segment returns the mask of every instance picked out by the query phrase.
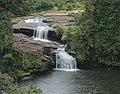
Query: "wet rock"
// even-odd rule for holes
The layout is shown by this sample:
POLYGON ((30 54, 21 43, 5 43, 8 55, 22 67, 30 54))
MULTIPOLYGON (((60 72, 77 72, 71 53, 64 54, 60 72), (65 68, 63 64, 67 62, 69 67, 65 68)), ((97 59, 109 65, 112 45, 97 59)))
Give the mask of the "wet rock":
POLYGON ((55 31, 50 31, 49 29, 48 34, 48 39, 52 41, 57 41, 58 39, 55 31))
POLYGON ((68 51, 69 54, 73 56, 76 56, 76 52, 72 51, 68 51))
POLYGON ((30 29, 26 29, 23 28, 19 29, 14 29, 14 31, 12 32, 17 33, 21 33, 28 36, 33 36, 33 34, 34 30, 30 29))

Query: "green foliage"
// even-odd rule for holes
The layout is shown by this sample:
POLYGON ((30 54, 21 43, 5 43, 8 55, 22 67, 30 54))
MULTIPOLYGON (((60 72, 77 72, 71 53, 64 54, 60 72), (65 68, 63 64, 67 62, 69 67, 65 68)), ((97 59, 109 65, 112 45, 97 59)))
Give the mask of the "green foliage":
POLYGON ((75 31, 77 32, 71 37, 73 37, 71 41, 69 44, 71 49, 73 49, 79 54, 80 54, 84 61, 85 60, 95 63, 102 63, 108 65, 116 66, 120 66, 120 45, 120 14, 118 11, 120 10, 120 6, 119 5, 120 1, 118 0, 108 0, 110 1, 104 0, 94 0, 90 1, 86 4, 85 13, 79 15, 81 16, 77 17, 77 25, 79 25, 80 29, 75 31), (74 43, 74 45, 72 44, 70 44, 70 43, 74 43))
POLYGON ((45 58, 43 55, 44 54, 40 51, 41 52, 33 52, 29 53, 20 51, 19 53, 17 50, 12 51, 14 52, 10 51, 9 52, 6 50, 7 52, 6 53, 4 52, 5 55, 1 56, 0 67, 0 71, 4 72, 2 73, 6 73, 10 76, 16 80, 17 80, 23 76, 27 74, 33 73, 35 72, 39 72, 37 71, 41 72, 49 70, 48 68, 50 68, 47 66, 51 65, 51 62, 44 62, 45 58))
POLYGON ((43 92, 39 89, 37 89, 37 87, 32 85, 31 85, 28 90, 28 94, 41 94, 43 92))
POLYGON ((32 0, 16 0, 12 6, 13 6, 10 11, 13 13, 11 14, 14 14, 16 16, 24 16, 30 14, 30 13, 32 9, 32 5, 30 1, 32 0), (19 6, 19 7, 18 8, 18 6, 19 6), (15 8, 17 9, 14 9, 15 8))
POLYGON ((18 85, 13 84, 13 80, 14 81, 11 77, 6 74, 2 74, 0 71, 0 94, 41 94, 42 92, 39 88, 38 90, 36 86, 30 86, 28 89, 24 88, 24 89, 17 86, 18 85))
POLYGON ((84 5, 85 5, 84 3, 88 0, 16 0, 12 1, 14 0, 10 0, 4 1, 6 0, 1 0, 0 3, 0 11, 8 11, 12 13, 14 17, 15 16, 24 16, 30 14, 31 12, 42 11, 53 9, 57 9, 56 8, 59 10, 71 10, 80 9, 84 9, 84 5))
POLYGON ((85 0, 34 0, 32 1, 37 2, 32 5, 37 7, 33 8, 37 11, 40 11, 53 9, 54 11, 54 9, 57 10, 70 10, 83 9, 84 7, 85 0))
POLYGON ((31 72, 29 73, 37 72, 41 72, 49 70, 48 67, 49 63, 52 63, 50 62, 44 62, 45 57, 44 57, 42 52, 41 51, 39 52, 26 53, 22 53, 22 66, 24 69, 25 70, 31 72))
POLYGON ((57 6, 60 11, 61 9, 64 10, 78 10, 76 9, 80 10, 78 9, 84 9, 84 3, 83 2, 85 1, 75 0, 57 0, 56 4, 55 2, 56 8, 57 6))
POLYGON ((0 18, 1 22, 0 20, 0 71, 5 72, 10 72, 11 68, 10 68, 13 64, 14 59, 12 54, 11 53, 11 49, 13 49, 13 33, 12 26, 10 20, 11 22, 10 18, 11 20, 11 13, 6 11, 1 11, 0 18))
POLYGON ((61 40, 62 36, 64 32, 64 29, 60 27, 57 27, 55 30, 58 40, 61 40))
POLYGON ((13 32, 11 22, 10 24, 11 19, 10 21, 11 16, 10 18, 10 13, 5 11, 6 12, 1 12, 0 15, 0 45, 1 43, 0 47, 0 51, 1 53, 4 49, 8 49, 12 48, 13 40, 12 41, 13 36, 13 32))
MULTIPOLYGON (((62 36, 62 39, 61 39, 64 43, 68 43, 69 44, 72 39, 70 39, 70 36, 73 36, 76 31, 76 28, 72 28, 71 27, 67 28, 64 28, 64 32, 62 36)), ((68 44, 68 46, 69 46, 69 45, 68 44)))
POLYGON ((31 6, 27 5, 28 4, 33 3, 31 2, 33 1, 31 0, 13 0, 15 1, 11 0, 0 0, 0 12, 1 10, 0 17, 0 71, 4 72, 2 73, 7 73, 12 77, 15 79, 16 79, 21 75, 17 74, 18 70, 20 70, 21 66, 21 63, 19 63, 23 60, 22 59, 19 52, 17 51, 15 51, 13 38, 13 31, 11 21, 11 16, 13 15, 17 16, 19 15, 23 15, 28 12, 31 6), (31 1, 30 3, 29 1, 30 1, 31 1), (17 9, 14 9, 15 8, 17 9))
POLYGON ((32 10, 34 9, 33 2, 34 4, 34 0, 1 0, 0 3, 0 11, 5 11, 9 12, 7 11, 11 12, 14 16, 23 16, 29 14, 31 11, 32 10))
POLYGON ((41 0, 40 2, 39 0, 37 7, 35 8, 39 11, 48 10, 53 8, 54 6, 55 5, 51 2, 48 1, 50 0, 41 0))
POLYGON ((19 69, 20 71, 21 69, 20 70, 21 66, 21 63, 22 59, 19 53, 15 51, 11 50, 7 50, 7 48, 5 51, 0 54, 2 54, 0 60, 1 58, 0 63, 0 71, 4 72, 2 73, 7 73, 8 74, 15 79, 19 79, 17 78, 21 76, 17 73, 19 69))
POLYGON ((13 79, 9 76, 6 74, 2 74, 0 71, 0 94, 4 91, 5 92, 6 92, 10 89, 12 85, 11 85, 13 81, 13 79))

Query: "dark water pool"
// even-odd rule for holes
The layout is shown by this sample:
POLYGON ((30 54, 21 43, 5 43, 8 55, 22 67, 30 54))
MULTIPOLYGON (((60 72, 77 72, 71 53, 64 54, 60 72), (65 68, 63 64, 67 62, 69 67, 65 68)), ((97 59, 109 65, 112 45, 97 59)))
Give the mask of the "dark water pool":
POLYGON ((30 80, 20 82, 19 85, 22 87, 27 87, 32 84, 37 86, 43 90, 43 94, 120 94, 120 71, 110 70, 82 70, 70 72, 68 71, 63 71, 55 70, 41 75, 40 76, 36 76, 30 80))

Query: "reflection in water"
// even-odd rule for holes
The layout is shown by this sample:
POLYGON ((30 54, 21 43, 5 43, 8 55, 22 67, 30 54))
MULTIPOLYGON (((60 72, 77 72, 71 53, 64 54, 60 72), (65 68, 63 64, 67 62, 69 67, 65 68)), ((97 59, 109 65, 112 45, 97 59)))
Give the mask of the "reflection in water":
POLYGON ((99 70, 82 70, 69 72, 65 71, 54 70, 54 71, 46 73, 46 74, 39 76, 36 77, 30 80, 21 82, 19 85, 22 87, 27 87, 32 84, 36 85, 42 89, 44 93, 45 94, 120 94, 120 75, 119 77, 120 72, 118 71, 99 70))

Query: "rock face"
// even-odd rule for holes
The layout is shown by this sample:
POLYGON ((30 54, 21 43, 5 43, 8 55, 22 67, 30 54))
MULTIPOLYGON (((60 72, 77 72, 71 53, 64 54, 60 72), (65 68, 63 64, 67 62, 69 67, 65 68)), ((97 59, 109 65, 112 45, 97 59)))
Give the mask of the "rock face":
MULTIPOLYGON (((31 37, 33 36, 34 30, 30 29, 26 29, 23 28, 19 29, 14 29, 13 33, 14 32, 16 34, 23 34, 28 36, 31 37)), ((57 41, 58 39, 55 31, 53 31, 49 30, 48 33, 48 39, 52 41, 57 41)))
POLYGON ((47 48, 56 49, 57 47, 56 43, 52 42, 48 42, 36 41, 32 39, 34 38, 30 37, 29 37, 23 34, 14 34, 15 40, 19 45, 19 49, 26 52, 29 52, 42 50, 47 47, 47 48))
POLYGON ((48 31, 48 39, 52 41, 58 41, 58 38, 55 31, 48 31))
MULTIPOLYGON (((51 26, 49 22, 48 24, 48 22, 43 16, 42 19, 43 19, 42 22, 38 23, 34 23, 34 24, 27 23, 25 22, 26 18, 24 17, 22 18, 16 18, 12 19, 13 26, 14 30, 13 32, 15 33, 19 33, 20 34, 21 33, 28 36, 32 37, 34 33, 34 30, 36 30, 37 26, 43 26, 41 25, 45 26, 43 25, 51 27, 52 25, 51 26)), ((50 29, 48 32, 48 39, 54 41, 58 40, 57 39, 56 32, 55 33, 54 29, 50 29)), ((30 17, 26 17, 30 19, 32 18, 30 17)))
POLYGON ((14 31, 13 32, 18 34, 22 34, 32 37, 30 36, 34 36, 33 35, 34 30, 32 29, 26 29, 22 28, 20 29, 14 29, 14 31))
POLYGON ((51 52, 55 49, 57 48, 57 44, 53 42, 48 42, 36 41, 32 39, 32 37, 27 36, 23 34, 14 34, 14 39, 18 45, 17 50, 21 55, 22 53, 22 57, 21 68, 22 70, 27 71, 27 75, 26 73, 21 75, 23 76, 22 77, 30 76, 30 74, 37 72, 42 72, 50 70, 53 68, 55 63, 54 62, 53 57, 52 59, 52 54, 51 52))

